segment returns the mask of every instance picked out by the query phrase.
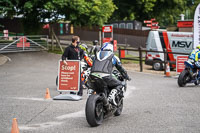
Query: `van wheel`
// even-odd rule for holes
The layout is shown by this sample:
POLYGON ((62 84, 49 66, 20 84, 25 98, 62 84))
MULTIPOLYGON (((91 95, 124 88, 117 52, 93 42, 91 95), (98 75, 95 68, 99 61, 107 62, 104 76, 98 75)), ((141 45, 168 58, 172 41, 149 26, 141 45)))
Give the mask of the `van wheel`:
POLYGON ((164 69, 163 68, 163 66, 161 62, 162 61, 156 60, 153 62, 153 64, 152 68, 157 71, 164 69))

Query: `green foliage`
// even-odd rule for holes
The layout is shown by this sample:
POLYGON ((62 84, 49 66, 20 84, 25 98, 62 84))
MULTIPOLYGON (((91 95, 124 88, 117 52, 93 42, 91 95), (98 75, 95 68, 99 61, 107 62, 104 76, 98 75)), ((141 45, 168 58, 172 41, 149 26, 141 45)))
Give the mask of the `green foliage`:
POLYGON ((140 20, 141 22, 148 19, 155 18, 159 23, 159 25, 165 27, 165 26, 176 25, 177 20, 180 20, 180 13, 186 14, 186 19, 192 19, 194 14, 195 9, 200 0, 0 0, 0 13, 8 17, 12 17, 15 15, 23 15, 23 20, 25 27, 26 33, 38 33, 38 31, 41 27, 41 22, 45 22, 46 19, 53 23, 60 20, 64 20, 71 21, 72 24, 77 25, 97 25, 101 26, 105 23, 112 20, 114 21, 119 20, 140 20))
POLYGON ((114 21, 119 20, 139 20, 142 22, 149 19, 154 18, 158 21, 160 26, 164 27, 172 25, 176 25, 178 19, 179 21, 180 19, 180 14, 186 14, 186 19, 193 19, 193 16, 195 8, 200 1, 200 0, 122 0, 114 0, 114 4, 118 7, 117 11, 116 9, 110 20, 114 21))
POLYGON ((115 11, 112 17, 111 16, 111 20, 134 20, 132 19, 143 20, 147 17, 149 12, 153 10, 153 8, 155 5, 156 0, 122 0, 124 1, 120 0, 114 0, 114 4, 116 5, 118 9, 116 10, 115 11))
POLYGON ((11 17, 15 14, 14 7, 16 6, 13 6, 17 3, 15 1, 9 0, 0 0, 0 15, 3 14, 7 16, 11 17))
MULTIPOLYGON (((100 26, 104 24, 112 14, 116 8, 117 7, 113 4, 112 0, 93 0, 89 1, 83 0, 54 0, 51 2, 47 2, 44 6, 47 11, 52 15, 55 14, 55 10, 57 14, 58 15, 64 15, 66 20, 70 20, 73 24, 78 25, 100 25, 100 26)), ((54 18, 58 18, 58 16, 57 17, 54 18)))
POLYGON ((26 32, 29 33, 38 33, 38 29, 41 28, 41 22, 45 22, 46 18, 47 19, 51 22, 56 22, 62 19, 63 20, 71 21, 72 24, 77 25, 98 25, 100 26, 107 22, 110 17, 116 8, 117 7, 113 4, 112 0, 41 0, 7 0, 1 0, 0 3, 0 10, 1 8, 0 14, 4 14, 8 16, 9 16, 8 12, 10 12, 14 13, 11 15, 23 15, 23 20, 25 27, 26 32))

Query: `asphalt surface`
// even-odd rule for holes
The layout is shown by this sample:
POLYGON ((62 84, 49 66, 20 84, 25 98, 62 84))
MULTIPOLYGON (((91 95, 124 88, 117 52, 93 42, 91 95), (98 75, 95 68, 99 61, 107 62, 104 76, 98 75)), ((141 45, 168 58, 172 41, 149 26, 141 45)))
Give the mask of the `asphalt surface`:
POLYGON ((60 55, 50 54, 46 52, 33 52, 29 53, 22 53, 6 54, 12 60, 0 66, 0 133, 8 133, 11 131, 12 121, 13 118, 17 118, 20 131, 20 133, 75 133, 123 133, 200 133, 200 87, 192 84, 182 88, 178 87, 177 83, 177 79, 173 77, 167 78, 161 75, 148 74, 136 72, 128 72, 132 80, 128 84, 128 88, 125 96, 123 113, 118 117, 111 117, 105 120, 101 126, 92 128, 87 123, 84 110, 87 97, 85 89, 83 99, 82 101, 49 100, 44 100, 46 88, 50 89, 51 97, 57 96, 55 81, 57 73, 58 61, 60 59, 60 55))

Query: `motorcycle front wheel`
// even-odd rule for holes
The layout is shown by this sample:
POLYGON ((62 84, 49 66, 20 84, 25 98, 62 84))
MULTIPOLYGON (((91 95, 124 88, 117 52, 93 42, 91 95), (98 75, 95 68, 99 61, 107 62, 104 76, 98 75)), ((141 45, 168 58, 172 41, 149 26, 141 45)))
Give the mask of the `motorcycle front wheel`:
POLYGON ((184 87, 189 80, 190 79, 189 74, 190 73, 186 70, 183 70, 180 74, 178 78, 178 83, 179 87, 184 87))
POLYGON ((116 111, 115 111, 114 115, 117 116, 121 115, 121 114, 123 107, 123 99, 122 99, 119 104, 116 111))
POLYGON ((91 127, 95 127, 101 125, 103 121, 104 112, 103 111, 103 102, 100 96, 98 95, 90 95, 88 99, 87 99, 85 111, 86 117, 86 119, 88 123, 91 127))

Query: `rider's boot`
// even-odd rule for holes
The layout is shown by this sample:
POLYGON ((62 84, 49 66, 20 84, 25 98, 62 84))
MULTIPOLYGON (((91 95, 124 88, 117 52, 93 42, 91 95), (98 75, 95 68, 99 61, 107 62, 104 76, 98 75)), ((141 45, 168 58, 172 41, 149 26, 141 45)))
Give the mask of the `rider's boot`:
POLYGON ((112 89, 108 97, 108 101, 111 103, 115 105, 117 105, 116 100, 115 102, 115 97, 118 91, 117 89, 112 89))
POLYGON ((92 89, 88 89, 87 93, 88 95, 89 96, 93 94, 94 92, 94 90, 92 89))
POLYGON ((120 86, 118 86, 114 89, 112 89, 108 97, 108 101, 113 104, 117 106, 117 102, 115 101, 116 95, 121 95, 119 96, 123 97, 123 91, 121 90, 122 88, 121 84, 120 86))

